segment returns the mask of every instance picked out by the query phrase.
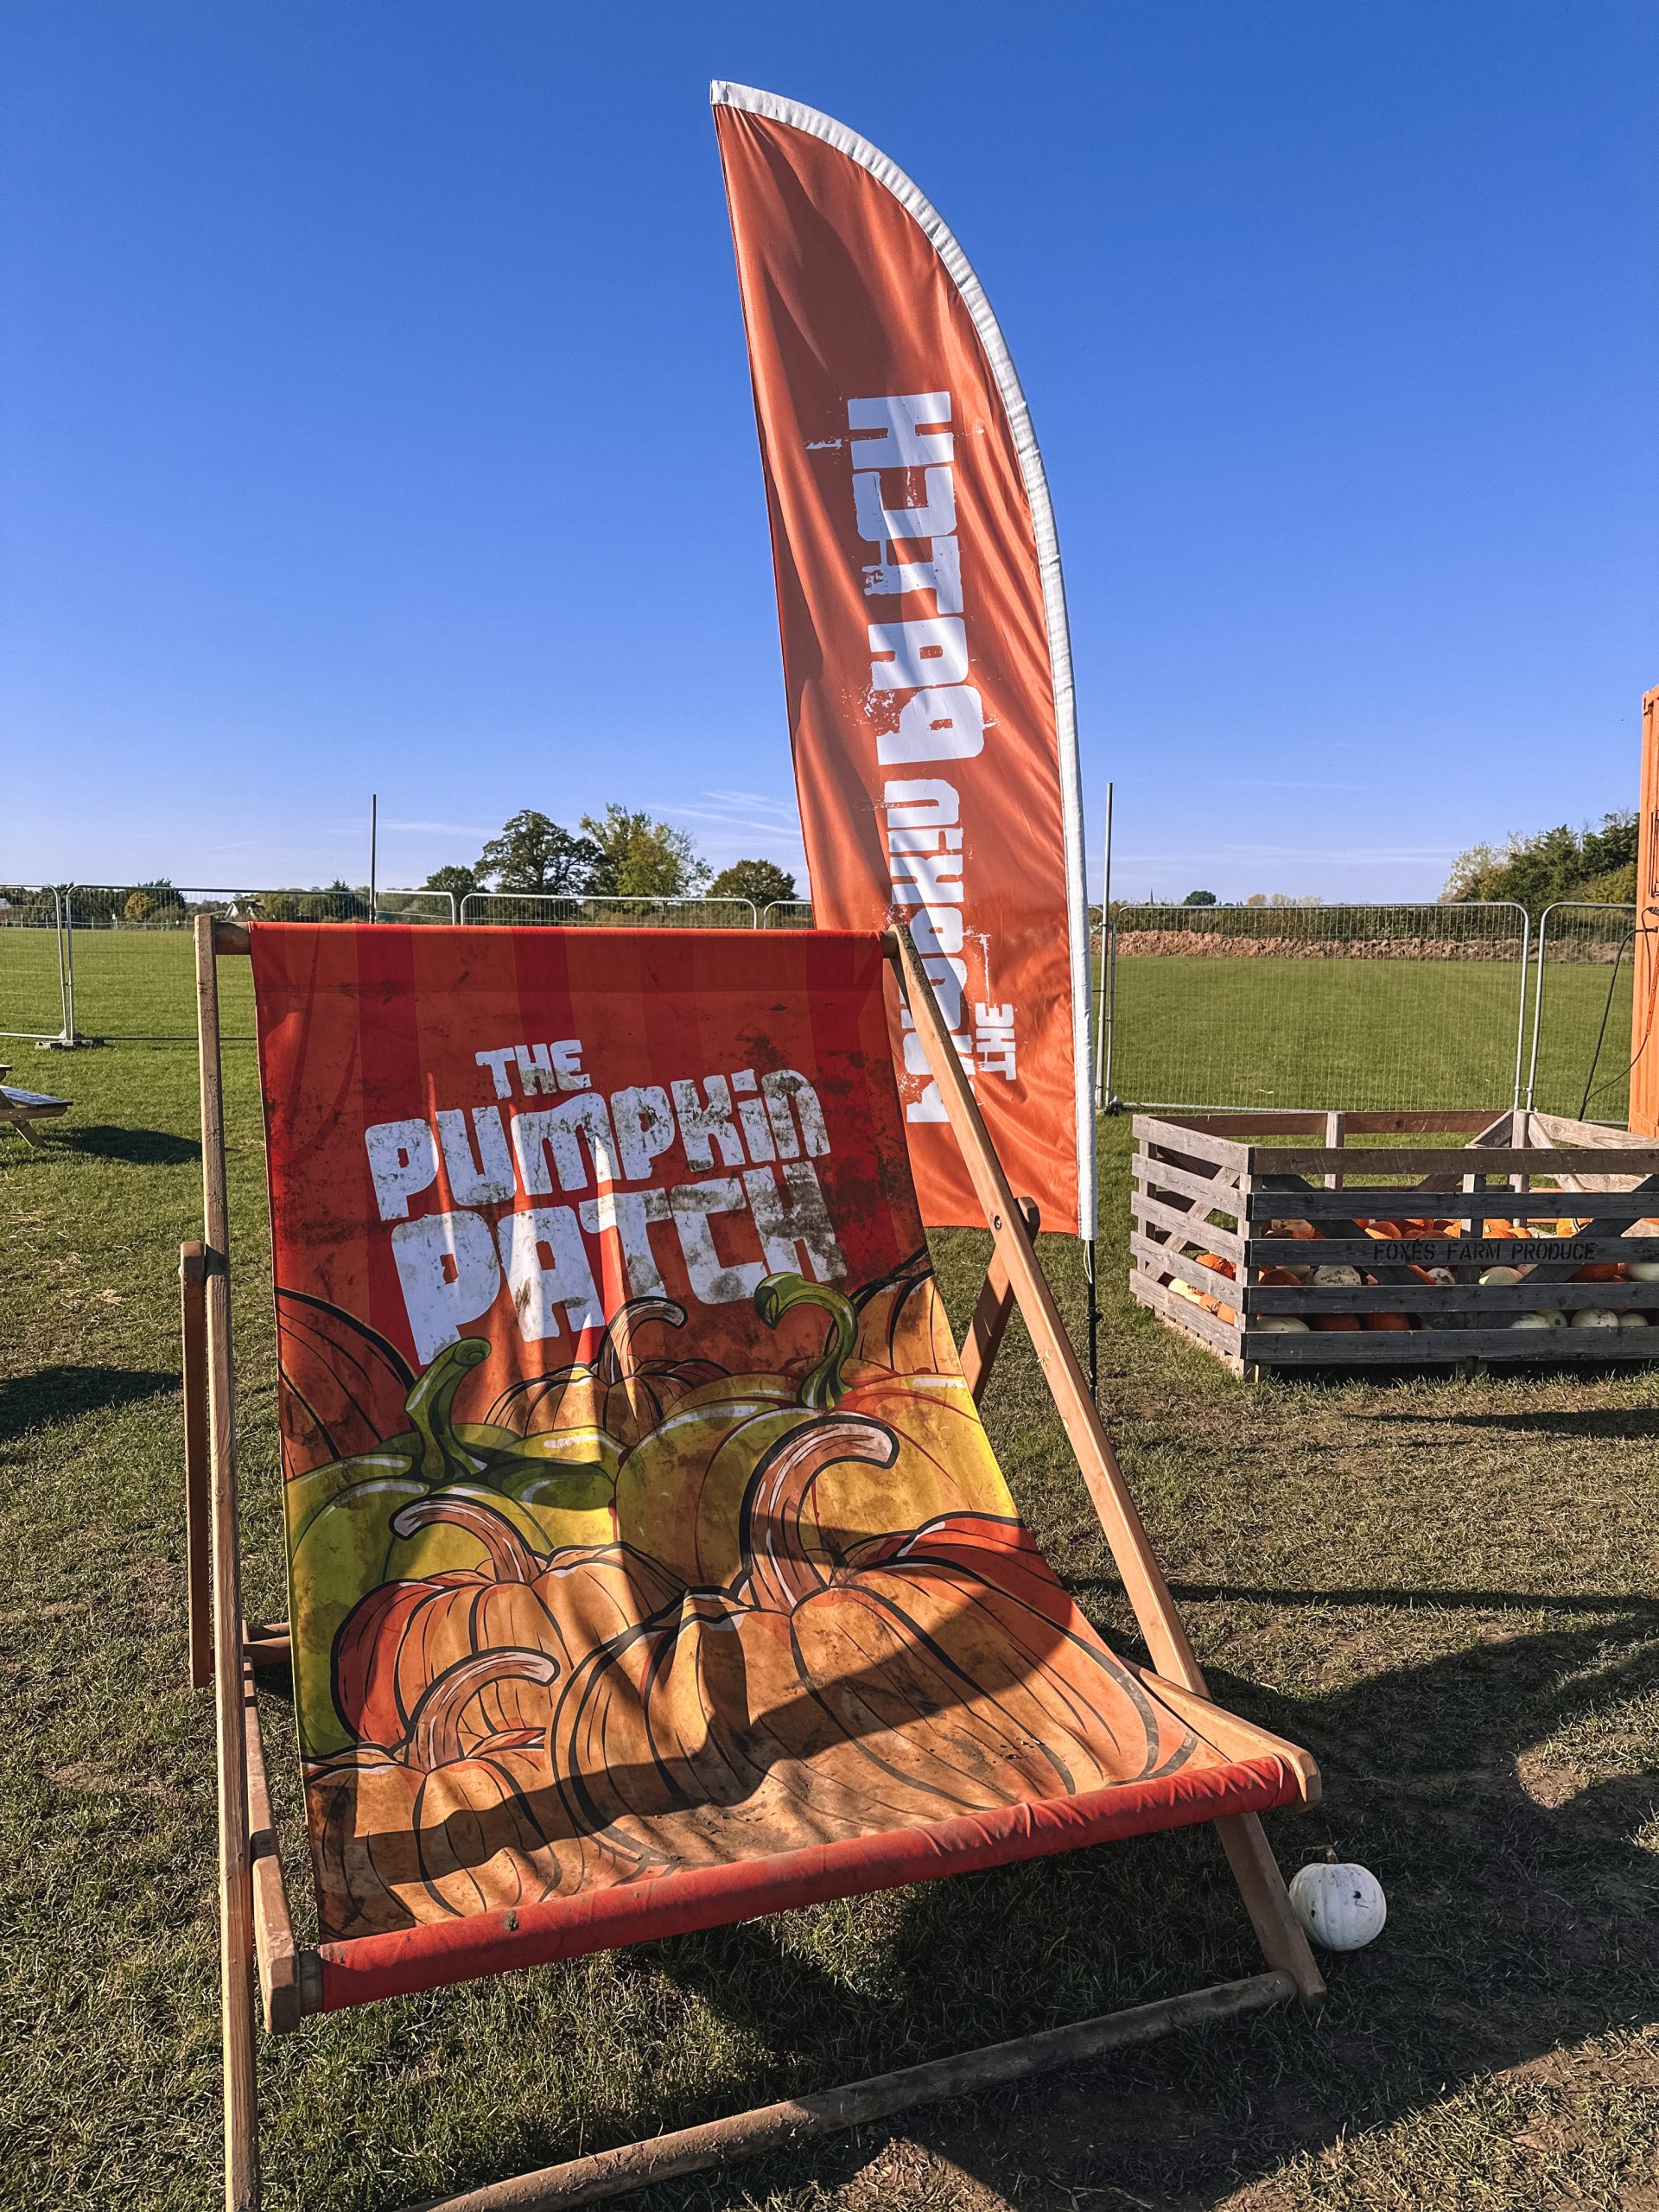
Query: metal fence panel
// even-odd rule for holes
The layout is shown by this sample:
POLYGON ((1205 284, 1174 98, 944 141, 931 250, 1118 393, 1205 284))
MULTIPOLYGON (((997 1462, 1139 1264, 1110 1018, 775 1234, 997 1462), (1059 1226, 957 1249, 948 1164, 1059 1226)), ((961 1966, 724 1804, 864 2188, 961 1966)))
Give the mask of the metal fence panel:
POLYGON ((1569 901, 1546 907, 1539 923, 1526 1104, 1541 1111, 1625 1126, 1628 1119, 1630 1072, 1633 1062, 1631 1015, 1637 923, 1636 906, 1569 901))
POLYGON ((0 1037, 60 1042, 69 1033, 70 1014, 65 969, 66 950, 60 928, 60 903, 57 889, 49 886, 0 884, 0 1037))
POLYGON ((779 900, 769 903, 761 912, 759 924, 764 928, 810 929, 814 926, 812 906, 810 900, 779 900))
MULTIPOLYGON (((193 926, 200 913, 246 921, 369 921, 372 898, 366 887, 257 889, 154 885, 73 885, 63 891, 71 1017, 76 1028, 89 1038, 118 1040, 194 1039, 197 1030, 193 926)), ((447 893, 385 891, 372 902, 374 919, 404 922, 451 922, 454 902, 447 893)), ((227 1040, 252 1035, 251 982, 244 963, 229 963, 221 976, 221 1019, 227 1040)))
POLYGON ((378 923, 393 923, 407 925, 454 925, 457 919, 457 906, 454 893, 429 890, 380 890, 374 896, 372 919, 378 923))
POLYGON ((1108 940, 1113 1020, 1105 1087, 1135 1103, 1192 1106, 1427 1109, 1453 1105, 1505 1107, 1519 1102, 1529 919, 1518 904, 1266 906, 1261 907, 1115 906, 1108 940))
POLYGON ((753 901, 736 898, 704 899, 486 893, 472 893, 461 900, 461 922, 512 925, 641 927, 754 928, 759 921, 753 901))

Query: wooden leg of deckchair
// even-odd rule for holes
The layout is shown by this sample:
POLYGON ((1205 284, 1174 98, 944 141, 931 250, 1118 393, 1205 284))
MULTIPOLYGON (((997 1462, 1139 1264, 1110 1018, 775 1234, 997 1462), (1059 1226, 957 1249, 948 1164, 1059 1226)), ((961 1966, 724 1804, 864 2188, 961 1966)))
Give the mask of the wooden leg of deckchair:
POLYGON ((1201 2025, 1287 2000, 1295 1993, 1291 1976, 1276 1971, 1185 1994, 675 2132, 492 2184, 425 2206, 423 2212, 556 2212, 612 2198, 675 2177, 715 2168, 881 2120, 920 2104, 971 2094, 1154 2039, 1177 2029, 1201 2025))
MULTIPOLYGON (((982 1402, 1006 1330, 1015 1309, 1016 1301, 1006 1265, 994 1249, 971 1318, 959 1357, 962 1371, 976 1405, 982 1402)), ((1034 1236, 1039 1225, 1039 1212, 1035 1202, 1028 1199, 1020 1202, 1030 1232, 1034 1236)))
POLYGON ((257 2076, 254 2043, 255 1954, 243 1661, 228 1269, 228 1217, 213 925, 206 916, 198 920, 196 938, 206 1242, 206 1327, 211 1477, 213 1656, 219 1802, 222 2031, 225 2078, 225 2173, 226 2212, 258 2212, 257 2076))
POLYGON ((201 1243, 190 1241, 181 1247, 181 1273, 186 1538, 189 1681, 193 1688, 203 1688, 212 1676, 211 1511, 211 1456, 207 1360, 207 1249, 201 1243))
POLYGON ((1305 1934, 1294 1916, 1283 1879, 1257 1815, 1251 1814, 1219 1818, 1215 1823, 1263 1954, 1270 1967, 1289 1975, 1304 2002, 1317 2003, 1325 1994, 1325 1986, 1305 1934))

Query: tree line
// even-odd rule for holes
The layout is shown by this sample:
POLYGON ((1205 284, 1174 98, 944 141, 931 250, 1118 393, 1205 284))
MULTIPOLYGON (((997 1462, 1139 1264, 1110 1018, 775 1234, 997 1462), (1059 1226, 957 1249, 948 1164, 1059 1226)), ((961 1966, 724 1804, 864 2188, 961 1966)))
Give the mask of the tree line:
POLYGON ((770 859, 741 859, 717 874, 701 858, 689 833, 613 802, 601 816, 583 815, 577 831, 568 830, 539 810, 524 810, 511 818, 471 864, 450 863, 432 872, 422 887, 462 896, 485 891, 537 895, 746 899, 760 909, 775 901, 798 899, 794 876, 770 859))
POLYGON ((1545 906, 1560 900, 1614 905, 1633 904, 1636 899, 1638 837, 1637 815, 1632 810, 1606 813, 1599 827, 1574 830, 1564 823, 1526 837, 1512 833, 1503 845, 1478 844, 1459 855, 1440 897, 1447 903, 1510 899, 1525 907, 1535 923, 1545 906))

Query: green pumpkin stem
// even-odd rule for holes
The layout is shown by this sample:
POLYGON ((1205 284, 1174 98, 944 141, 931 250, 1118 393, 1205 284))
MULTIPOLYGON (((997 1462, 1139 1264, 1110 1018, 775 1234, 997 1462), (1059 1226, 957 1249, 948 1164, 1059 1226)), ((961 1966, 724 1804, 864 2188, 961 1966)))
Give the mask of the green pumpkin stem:
POLYGON ((753 1305, 766 1325, 775 1328, 783 1313, 797 1305, 816 1306, 830 1317, 831 1329, 823 1357, 804 1380, 798 1393, 799 1403, 820 1413, 832 1409, 846 1392, 842 1370, 855 1350, 858 1331, 857 1311, 842 1294, 825 1285, 809 1283, 797 1274, 781 1273, 767 1275, 756 1287, 753 1305))
POLYGON ((420 1444, 416 1471, 429 1486, 482 1474, 487 1463, 468 1452, 454 1433, 453 1404, 464 1377, 487 1357, 491 1348, 486 1338, 462 1338, 442 1349, 411 1389, 406 1401, 406 1414, 420 1444))

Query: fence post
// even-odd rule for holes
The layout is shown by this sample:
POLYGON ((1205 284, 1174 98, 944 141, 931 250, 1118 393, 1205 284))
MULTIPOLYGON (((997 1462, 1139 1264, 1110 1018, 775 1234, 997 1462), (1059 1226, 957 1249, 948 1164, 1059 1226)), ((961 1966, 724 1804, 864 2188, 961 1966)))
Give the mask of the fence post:
POLYGON ((40 1040, 37 1049, 76 1050, 100 1044, 105 1040, 80 1034, 76 1021, 73 959, 73 886, 53 887, 57 922, 62 1027, 58 1037, 40 1040))
POLYGON ((1511 1111, 1512 1115, 1520 1111, 1522 1104, 1522 1072, 1526 1030, 1527 995, 1527 974, 1530 935, 1530 918, 1527 910, 1517 903, 1516 909, 1522 916, 1522 948, 1520 965, 1520 987, 1511 1111))
POLYGON ((1535 1108, 1548 929, 1549 918, 1560 902, 1552 902, 1541 910, 1537 942, 1538 967, 1535 987, 1532 1030, 1524 1106, 1529 1116, 1535 1108))

